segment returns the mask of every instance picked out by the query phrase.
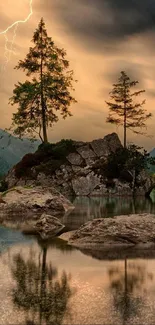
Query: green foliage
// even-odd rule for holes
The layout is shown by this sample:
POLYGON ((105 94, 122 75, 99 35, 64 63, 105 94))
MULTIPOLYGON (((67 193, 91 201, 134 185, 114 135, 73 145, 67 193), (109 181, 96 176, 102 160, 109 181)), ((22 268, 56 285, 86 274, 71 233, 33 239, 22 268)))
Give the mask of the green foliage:
POLYGON ((6 179, 2 179, 0 182, 0 192, 4 192, 8 190, 8 183, 4 180, 6 179))
POLYGON ((75 150, 74 141, 70 139, 62 139, 60 142, 53 144, 48 143, 42 144, 39 146, 38 151, 44 153, 45 155, 49 154, 53 159, 62 159, 66 157, 67 155, 75 150))
POLYGON ((40 156, 35 153, 34 154, 30 153, 28 154, 26 154, 22 159, 15 167, 15 176, 18 178, 22 177, 23 175, 28 176, 29 176, 30 169, 34 166, 38 165, 40 162, 40 156))
POLYGON ((23 176, 28 176, 35 177, 35 172, 32 173, 31 170, 32 167, 35 167, 36 173, 38 173, 42 171, 47 175, 54 172, 57 169, 66 161, 66 156, 70 153, 74 151, 75 151, 74 141, 70 139, 63 139, 59 142, 54 144, 50 143, 43 143, 39 146, 37 151, 33 154, 29 154, 25 155, 21 161, 15 166, 15 174, 17 178, 19 178, 23 176))
POLYGON ((68 306, 69 301, 75 291, 70 284, 70 274, 67 274, 64 270, 62 273, 58 272, 57 268, 52 265, 51 262, 47 262, 47 246, 37 255, 36 251, 31 249, 27 259, 23 258, 23 254, 19 253, 14 255, 11 267, 11 272, 15 286, 12 289, 12 302, 19 313, 22 312, 23 318, 25 314, 24 324, 54 324, 59 325, 64 324, 62 323, 67 310, 69 316, 71 317, 68 306))
POLYGON ((130 175, 128 171, 132 173, 133 171, 135 172, 135 176, 137 176, 142 170, 147 168, 148 161, 150 161, 149 154, 145 151, 147 150, 142 150, 142 148, 135 145, 131 145, 127 147, 129 148, 121 148, 117 149, 115 153, 111 153, 108 158, 108 160, 104 167, 104 172, 108 178, 124 178, 124 180, 130 181, 130 175))
POLYGON ((37 133, 43 142, 48 142, 47 137, 47 128, 52 127, 54 123, 58 121, 57 111, 59 111, 63 118, 71 116, 70 107, 71 103, 76 103, 76 100, 71 96, 71 91, 74 91, 73 84, 74 81, 73 76, 73 71, 69 69, 69 62, 66 58, 66 51, 57 47, 54 43, 51 37, 48 37, 44 21, 42 18, 33 36, 33 41, 34 47, 30 47, 29 52, 24 60, 20 60, 15 69, 21 69, 25 71, 27 76, 31 78, 29 82, 27 79, 24 83, 19 82, 15 86, 12 97, 10 99, 11 105, 18 104, 18 109, 17 113, 13 114, 13 123, 14 133, 21 137, 26 134, 33 138, 37 133))
POLYGON ((109 115, 107 118, 107 122, 109 123, 123 126, 124 130, 124 147, 126 147, 126 130, 129 129, 138 134, 142 134, 141 129, 146 127, 146 121, 153 115, 141 107, 145 104, 145 100, 139 103, 135 103, 134 98, 141 94, 145 92, 145 90, 134 91, 132 94, 131 89, 139 83, 138 81, 130 81, 130 79, 124 71, 122 71, 117 84, 113 84, 113 89, 110 93, 110 97, 114 102, 106 102, 110 110, 109 115))

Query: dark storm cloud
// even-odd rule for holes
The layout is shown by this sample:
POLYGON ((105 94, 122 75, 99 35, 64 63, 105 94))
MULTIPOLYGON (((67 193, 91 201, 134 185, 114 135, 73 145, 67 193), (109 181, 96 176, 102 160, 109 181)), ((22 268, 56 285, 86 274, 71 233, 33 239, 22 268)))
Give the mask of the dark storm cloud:
POLYGON ((113 59, 113 60, 110 64, 110 71, 108 65, 107 70, 105 67, 103 77, 104 78, 109 82, 111 83, 115 83, 117 82, 119 77, 120 77, 120 73, 121 71, 125 71, 132 81, 133 80, 138 80, 140 84, 141 88, 145 86, 144 80, 143 79, 145 78, 145 74, 143 70, 143 64, 137 63, 133 63, 135 62, 130 63, 129 61, 123 60, 117 60, 113 59))
POLYGON ((147 31, 155 31, 155 1, 153 0, 79 0, 64 0, 50 1, 46 0, 44 1, 51 9, 51 14, 54 10, 62 20, 64 24, 68 25, 70 32, 73 32, 83 40, 85 40, 87 46, 91 40, 99 44, 102 42, 107 42, 104 46, 109 48, 111 41, 123 40, 130 36, 137 34, 142 34, 147 31))

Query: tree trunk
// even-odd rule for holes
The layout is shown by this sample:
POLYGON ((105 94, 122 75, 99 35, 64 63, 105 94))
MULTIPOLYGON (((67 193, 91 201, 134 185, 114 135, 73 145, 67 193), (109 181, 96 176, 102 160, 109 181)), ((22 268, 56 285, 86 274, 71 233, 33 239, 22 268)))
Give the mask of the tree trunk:
POLYGON ((136 176, 136 172, 134 167, 133 172, 133 179, 132 184, 133 196, 135 192, 135 190, 136 176))
POLYGON ((124 148, 126 148, 126 130, 127 126, 126 128, 127 113, 126 100, 126 94, 127 96, 126 90, 126 86, 127 88, 125 80, 125 78, 123 83, 124 89, 124 148))
POLYGON ((124 107, 124 148, 126 148, 126 107, 124 107))
POLYGON ((128 316, 128 311, 129 313, 128 308, 128 284, 127 269, 127 260, 125 257, 124 272, 125 270, 124 279, 124 314, 123 321, 123 325, 126 325, 127 324, 128 316))
MULTIPOLYGON (((41 79, 41 104, 42 116, 42 120, 43 136, 43 141, 44 143, 48 143, 47 131, 46 122, 46 107, 44 98, 43 85, 43 52, 41 49, 41 63, 40 67, 41 69, 40 73, 41 79)), ((42 32, 41 34, 41 43, 42 41, 42 32)))
POLYGON ((41 275, 41 284, 40 291, 41 289, 40 296, 40 325, 42 325, 42 321, 44 310, 46 295, 46 260, 47 252, 47 248, 43 248, 42 266, 41 275))
POLYGON ((41 100, 42 112, 42 121, 43 135, 43 141, 44 143, 48 143, 47 131, 46 124, 46 113, 45 109, 46 110, 44 102, 44 99, 41 100))

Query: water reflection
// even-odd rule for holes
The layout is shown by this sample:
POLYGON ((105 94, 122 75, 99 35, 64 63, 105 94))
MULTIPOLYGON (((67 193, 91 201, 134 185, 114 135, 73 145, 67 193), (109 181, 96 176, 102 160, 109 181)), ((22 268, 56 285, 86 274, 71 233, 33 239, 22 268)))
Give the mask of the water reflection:
POLYGON ((36 325, 61 325, 82 324, 89 325, 93 324, 114 325, 153 325, 155 314, 155 259, 139 259, 131 257, 126 253, 126 259, 123 258, 108 260, 108 255, 104 255, 104 260, 99 260, 90 256, 85 255, 78 250, 74 249, 61 240, 50 241, 43 244, 39 238, 32 241, 25 241, 21 242, 21 237, 11 231, 12 243, 16 237, 16 244, 9 246, 7 250, 3 251, 0 256, 0 277, 1 281, 0 294, 0 324, 36 325))
POLYGON ((122 324, 125 325, 136 322, 136 319, 141 319, 141 310, 142 306, 145 306, 145 297, 147 294, 147 290, 145 287, 145 285, 148 280, 152 282, 154 278, 153 273, 146 270, 145 264, 140 264, 135 261, 128 261, 126 258, 124 261, 124 273, 121 267, 115 265, 109 268, 108 272, 110 283, 109 287, 112 293, 113 297, 113 302, 114 306, 119 313, 122 320, 122 324))
POLYGON ((150 199, 142 197, 133 198, 131 197, 108 197, 110 198, 102 197, 78 197, 73 200, 73 205, 74 203, 75 209, 71 213, 63 218, 63 222, 68 226, 69 230, 73 230, 78 228, 78 227, 86 222, 95 218, 112 217, 116 215, 123 215, 143 213, 148 213, 155 214, 155 196, 153 192, 150 199))
MULTIPOLYGON (((64 270, 59 278, 57 268, 53 266, 51 262, 47 265, 47 245, 42 246, 42 247, 42 252, 36 256, 37 254, 31 248, 27 262, 24 258, 21 253, 18 253, 13 256, 13 261, 11 270, 13 278, 16 284, 12 292, 13 302, 15 306, 21 311, 22 309, 25 313, 25 324, 29 325, 38 324, 58 325, 62 324, 63 319, 67 309, 68 302, 73 293, 73 291, 70 285, 70 276, 64 270), (38 263, 36 260, 37 257, 38 263)), ((69 315, 69 309, 68 312, 69 315)))

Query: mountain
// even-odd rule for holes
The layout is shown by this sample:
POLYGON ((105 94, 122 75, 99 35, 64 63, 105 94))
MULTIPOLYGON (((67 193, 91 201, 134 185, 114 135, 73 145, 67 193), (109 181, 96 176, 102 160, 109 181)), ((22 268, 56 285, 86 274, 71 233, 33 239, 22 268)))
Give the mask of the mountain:
POLYGON ((152 150, 149 154, 150 154, 150 157, 155 157, 155 148, 153 149, 152 150))
MULTIPOLYGON (((152 173, 150 174, 155 174, 155 166, 151 165, 149 165, 149 171, 152 173)), ((151 150, 149 154, 150 154, 150 157, 155 158, 155 148, 151 150)))
POLYGON ((9 170, 11 168, 22 159, 25 154, 30 153, 34 153, 37 149, 40 142, 39 140, 32 142, 28 139, 25 138, 21 140, 18 138, 13 136, 7 132, 1 129, 0 130, 0 176, 5 175, 9 170))

